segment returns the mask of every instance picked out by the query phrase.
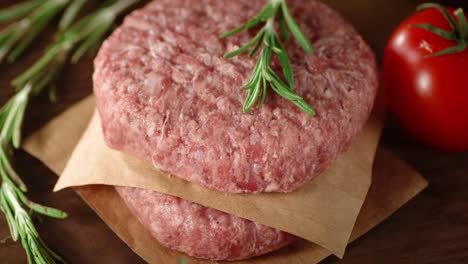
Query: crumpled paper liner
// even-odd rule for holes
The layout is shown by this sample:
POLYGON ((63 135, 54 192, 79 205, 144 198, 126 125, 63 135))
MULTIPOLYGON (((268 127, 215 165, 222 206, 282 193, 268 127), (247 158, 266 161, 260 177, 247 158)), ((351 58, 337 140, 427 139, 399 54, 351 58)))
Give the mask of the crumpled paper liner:
POLYGON ((97 184, 128 186, 147 189, 176 196, 275 228, 285 231, 315 243, 342 257, 354 225, 371 183, 372 166, 381 131, 382 121, 376 115, 372 116, 348 151, 340 156, 324 173, 298 190, 291 193, 229 194, 209 190, 200 186, 157 171, 151 165, 117 151, 109 149, 104 142, 99 117, 95 114, 73 153, 54 190, 72 187, 97 184))
MULTIPOLYGON (((427 183, 416 172, 394 157, 384 151, 378 151, 374 169, 373 184, 350 238, 353 239, 366 232, 375 225, 387 217, 403 204, 410 199, 425 187, 427 183)), ((156 242, 130 212, 113 188, 108 186, 88 186, 75 188, 84 199, 119 236, 138 254, 150 263, 174 263, 182 254, 165 249, 156 242)), ((62 172, 70 155, 82 132, 81 128, 86 126, 87 118, 91 116, 94 104, 93 99, 88 98, 49 123, 46 127, 36 133, 26 141, 25 146, 26 150, 41 160, 58 174, 62 172)), ((330 252, 310 242, 302 241, 270 255, 238 263, 316 263, 331 253, 330 252)), ((189 263, 212 263, 198 260, 190 260, 189 263)), ((194 187, 181 181, 192 192, 194 187)), ((97 157, 92 153, 86 153, 93 159, 97 157)), ((348 194, 346 189, 342 189, 340 194, 348 194)), ((132 167, 134 161, 130 161, 126 166, 132 167)), ((337 210, 330 202, 325 204, 337 210)), ((326 182, 333 187, 335 182, 326 182)), ((80 173, 87 166, 79 168, 80 173)), ((214 193, 221 198, 225 195, 214 193)), ((321 198, 328 199, 327 194, 321 198)), ((324 176, 316 179, 325 178, 330 176, 324 176)), ((232 195, 226 195, 227 199, 232 195)))

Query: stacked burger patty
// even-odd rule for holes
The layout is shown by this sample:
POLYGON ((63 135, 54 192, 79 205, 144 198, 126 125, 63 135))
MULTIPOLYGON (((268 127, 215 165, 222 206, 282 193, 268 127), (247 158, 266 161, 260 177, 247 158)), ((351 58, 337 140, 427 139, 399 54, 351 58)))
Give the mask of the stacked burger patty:
MULTIPOLYGON (((229 60, 222 56, 249 41, 256 33, 247 31, 222 41, 219 35, 241 24, 256 14, 266 2, 239 0, 234 1, 204 0, 195 2, 188 0, 157 0, 127 16, 123 24, 104 43, 95 61, 94 88, 105 139, 108 146, 152 163, 155 169, 221 192, 235 193, 290 192, 302 186, 325 170, 350 144, 352 140, 362 128, 371 111, 378 84, 374 54, 352 27, 334 11, 318 1, 287 1, 292 13, 314 47, 314 54, 307 56, 294 41, 287 42, 286 48, 292 64, 296 86, 295 91, 317 110, 317 117, 310 116, 273 92, 269 93, 263 106, 246 114, 241 111, 247 93, 239 88, 249 81, 257 57, 240 56, 229 60)), ((116 187, 120 195, 139 220, 161 244, 195 257, 216 260, 237 260, 265 254, 289 244, 296 239, 293 235, 175 197, 147 190, 124 187, 116 187)))

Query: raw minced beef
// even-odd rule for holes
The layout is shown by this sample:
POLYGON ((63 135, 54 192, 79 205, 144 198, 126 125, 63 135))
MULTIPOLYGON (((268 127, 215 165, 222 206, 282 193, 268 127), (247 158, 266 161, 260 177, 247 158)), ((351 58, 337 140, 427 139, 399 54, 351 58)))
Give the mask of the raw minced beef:
POLYGON ((295 236, 248 220, 237 217, 172 196, 158 193, 153 191, 126 187, 115 187, 120 195, 139 220, 161 244, 171 249, 184 252, 189 255, 200 258, 214 260, 231 260, 244 259, 261 255, 282 247, 296 240, 295 236))
MULTIPOLYGON (((256 59, 243 55, 230 59, 224 59, 222 54, 236 49, 251 39, 256 32, 243 32, 224 40, 218 39, 219 35, 241 24, 258 12, 266 1, 239 0, 157 0, 127 16, 123 24, 105 41, 95 61, 94 87, 105 140, 110 147, 127 153, 152 163, 156 169, 218 191, 239 193, 274 192, 290 192, 300 187, 326 169, 340 153, 346 150, 367 119, 371 111, 378 84, 374 54, 352 27, 334 11, 318 1, 288 0, 291 11, 315 49, 315 54, 307 55, 293 40, 286 45, 292 64, 296 86, 294 90, 318 111, 315 118, 304 113, 291 103, 270 91, 263 106, 244 115, 241 108, 247 94, 239 88, 249 80, 256 59)), ((243 259, 271 252, 293 241, 295 237, 287 233, 171 196, 151 191, 126 187, 117 187, 118 192, 141 222, 163 245, 196 257, 217 260, 243 259)), ((272 66, 279 72, 278 65, 272 66)))
POLYGON ((256 59, 243 55, 230 59, 224 59, 222 55, 237 48, 251 39, 256 32, 243 32, 224 40, 219 39, 218 35, 243 23, 261 9, 266 1, 238 0, 234 1, 206 0, 157 0, 131 14, 103 45, 95 61, 94 88, 105 138, 108 145, 152 163, 156 169, 222 192, 289 192, 298 188, 319 174, 331 164, 339 153, 346 150, 367 119, 372 107, 378 84, 374 54, 353 28, 334 11, 318 1, 289 0, 288 4, 299 25, 310 39, 315 50, 314 55, 307 55, 293 40, 286 45, 292 64, 296 84, 295 91, 317 110, 318 115, 313 118, 270 90, 263 106, 246 114, 241 111, 247 93, 239 88, 250 79, 256 59))

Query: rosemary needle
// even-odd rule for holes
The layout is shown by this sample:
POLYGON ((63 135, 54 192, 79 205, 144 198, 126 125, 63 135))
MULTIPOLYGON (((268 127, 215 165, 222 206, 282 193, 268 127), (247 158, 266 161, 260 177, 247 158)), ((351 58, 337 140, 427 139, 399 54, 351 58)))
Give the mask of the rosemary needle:
POLYGON ((65 8, 70 1, 71 0, 32 0, 0 11, 0 21, 7 21, 20 18, 22 20, 17 21, 0 32, 0 62, 7 58, 8 62, 14 62, 27 48, 32 42, 43 30, 59 12, 65 8))
POLYGON ((59 23, 59 29, 62 31, 68 28, 75 19, 79 12, 83 6, 87 1, 88 0, 74 0, 65 10, 59 23))
POLYGON ((260 48, 263 44, 263 48, 258 59, 249 82, 241 88, 247 90, 248 94, 243 107, 243 112, 249 112, 257 103, 257 107, 261 107, 265 100, 268 86, 279 95, 290 101, 302 110, 310 115, 316 114, 313 108, 300 96, 294 92, 294 78, 291 64, 285 49, 275 29, 274 24, 277 14, 279 17, 279 22, 282 36, 286 41, 288 38, 288 29, 302 48, 308 53, 313 53, 311 45, 293 18, 288 8, 285 0, 270 0, 262 10, 254 17, 244 24, 220 36, 221 38, 225 38, 242 31, 258 26, 260 23, 265 22, 265 24, 259 31, 252 40, 237 50, 225 54, 226 59, 236 56, 249 50, 248 56, 253 56, 260 48), (285 79, 285 83, 270 66, 273 55, 277 56, 285 79))
MULTIPOLYGON (((12 81, 17 93, 0 109, 0 176, 2 180, 0 188, 0 208, 3 212, 7 220, 13 241, 20 240, 28 258, 28 263, 50 264, 64 262, 59 256, 47 247, 40 237, 34 225, 29 213, 34 212, 48 216, 58 218, 66 217, 65 213, 53 208, 43 206, 30 201, 25 195, 27 187, 13 168, 11 161, 13 150, 20 147, 22 138, 21 131, 25 113, 30 99, 40 94, 48 87, 51 95, 55 95, 53 83, 71 56, 71 62, 76 62, 85 54, 94 51, 102 41, 105 35, 112 27, 116 19, 120 15, 129 7, 140 0, 122 0, 114 1, 86 16, 74 24, 70 25, 84 1, 76 0, 67 9, 63 18, 62 30, 40 59, 22 74, 12 81)), ((23 9, 11 9, 7 13, 10 17, 19 16, 23 9), (11 10, 16 10, 17 14, 12 13, 11 10)), ((16 6, 16 8, 33 9, 35 7, 24 4, 24 6, 16 6)), ((50 0, 43 3, 63 3, 58 0, 50 0)), ((39 1, 30 1, 30 3, 36 3, 39 1)), ((2 16, 2 11, 0 11, 0 19, 2 16)))
POLYGON ((25 195, 27 187, 13 168, 10 160, 12 148, 20 148, 21 133, 20 128, 23 121, 25 111, 31 91, 32 86, 28 85, 7 102, 0 112, 0 174, 2 181, 0 189, 0 209, 4 212, 10 231, 13 242, 20 239, 21 243, 26 252, 29 263, 53 263, 64 262, 61 258, 47 247, 38 234, 31 218, 28 212, 34 212, 56 218, 65 218, 67 214, 56 209, 40 205, 29 200, 25 195))
POLYGON ((0 22, 8 22, 25 16, 33 10, 48 0, 31 0, 33 1, 28 1, 18 4, 12 6, 4 9, 0 10, 0 22))

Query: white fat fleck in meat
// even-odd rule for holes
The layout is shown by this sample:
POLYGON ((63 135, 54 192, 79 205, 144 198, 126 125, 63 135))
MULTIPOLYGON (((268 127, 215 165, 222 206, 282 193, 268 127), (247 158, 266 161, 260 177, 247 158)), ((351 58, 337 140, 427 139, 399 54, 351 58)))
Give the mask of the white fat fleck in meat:
POLYGON ((147 136, 151 137, 152 136, 153 136, 156 130, 156 126, 155 124, 151 124, 147 126, 146 129, 147 131, 146 132, 147 136))
POLYGON ((177 226, 181 226, 184 222, 184 220, 182 216, 178 214, 172 214, 171 223, 171 225, 177 226))
POLYGON ((211 55, 207 53, 200 53, 198 54, 197 55, 197 59, 202 63, 208 67, 214 66, 213 65, 213 60, 212 55, 211 55))
POLYGON ((170 113, 171 112, 167 111, 161 128, 161 133, 158 140, 158 144, 156 146, 156 150, 159 146, 160 142, 162 142, 162 140, 163 140, 166 133, 166 125, 170 117, 170 113))
POLYGON ((266 189, 267 192, 271 190, 274 190, 278 188, 278 184, 274 182, 273 182, 269 184, 268 184, 265 189, 266 189))
POLYGON ((180 66, 176 68, 173 68, 172 75, 172 80, 177 83, 183 85, 187 83, 192 79, 191 75, 187 72, 185 70, 183 67, 184 66, 180 66))
POLYGON ((197 150, 198 151, 194 151, 192 154, 193 159, 196 160, 200 160, 204 155, 205 154, 201 151, 197 150))
POLYGON ((150 53, 153 58, 158 60, 159 58, 170 59, 175 55, 175 50, 173 46, 167 44, 167 43, 159 41, 157 42, 153 42, 149 40, 147 41, 149 41, 148 45, 150 53))
POLYGON ((147 75, 144 81, 144 85, 148 92, 151 94, 153 93, 155 89, 157 89, 161 87, 161 85, 163 77, 154 73, 151 73, 147 75))

